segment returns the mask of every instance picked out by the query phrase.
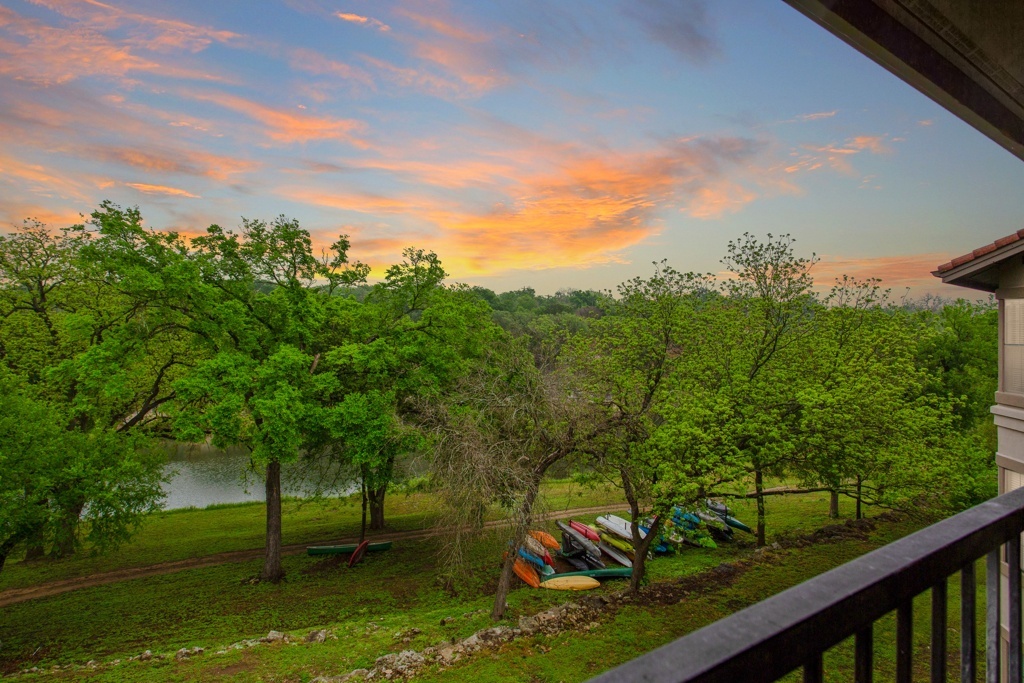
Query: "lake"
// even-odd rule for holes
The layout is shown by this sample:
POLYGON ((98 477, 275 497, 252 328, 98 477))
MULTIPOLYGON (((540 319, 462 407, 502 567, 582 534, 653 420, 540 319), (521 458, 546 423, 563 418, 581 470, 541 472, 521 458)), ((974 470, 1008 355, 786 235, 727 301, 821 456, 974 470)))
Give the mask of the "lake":
MULTIPOLYGON (((262 473, 252 472, 248 452, 242 448, 220 449, 204 444, 187 444, 168 442, 164 446, 168 454, 168 462, 164 470, 171 480, 163 485, 166 496, 162 506, 165 510, 192 507, 201 508, 214 504, 266 500, 262 473)), ((338 467, 311 468, 298 465, 287 466, 283 468, 282 484, 283 494, 288 496, 305 497, 316 485, 322 472, 337 482, 336 490, 347 493, 358 490, 358 486, 340 476, 338 467)))

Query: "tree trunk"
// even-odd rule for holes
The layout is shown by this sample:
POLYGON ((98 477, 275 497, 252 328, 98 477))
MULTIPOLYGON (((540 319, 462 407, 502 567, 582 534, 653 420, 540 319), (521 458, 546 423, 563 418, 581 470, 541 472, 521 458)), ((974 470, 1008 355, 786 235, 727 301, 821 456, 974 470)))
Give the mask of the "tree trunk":
POLYGON ((762 547, 766 545, 765 522, 765 503, 764 494, 763 475, 761 469, 755 470, 755 490, 757 505, 757 518, 756 541, 757 547, 762 547))
POLYGON ((4 566, 7 558, 17 543, 18 541, 18 536, 16 535, 8 539, 2 544, 0 544, 0 572, 2 572, 4 566))
POLYGON ((260 576, 261 580, 276 583, 283 579, 284 573, 281 562, 282 528, 281 493, 281 463, 275 460, 270 462, 267 466, 265 487, 266 493, 266 549, 264 566, 260 576))
POLYGON ((839 493, 838 489, 830 489, 830 495, 829 518, 836 519, 839 517, 839 493))
POLYGON ((368 493, 370 509, 370 521, 369 528, 372 530, 381 530, 385 528, 384 509, 385 496, 387 489, 387 485, 383 485, 376 489, 369 489, 368 493))
POLYGON ((27 535, 26 540, 26 548, 25 561, 28 562, 42 559, 45 555, 45 542, 44 525, 40 524, 34 531, 27 535))
POLYGON ((75 553, 77 542, 77 533, 80 517, 85 504, 85 500, 77 500, 64 513, 58 523, 54 533, 54 542, 51 551, 51 556, 58 558, 70 557, 75 553))
POLYGON ((634 595, 638 592, 645 573, 647 555, 648 551, 660 525, 660 518, 656 517, 653 525, 645 538, 641 538, 638 523, 640 519, 639 503, 628 471, 624 468, 620 468, 620 477, 623 484, 623 488, 631 513, 631 531, 634 550, 633 570, 630 585, 628 592, 634 595))
POLYGON ((511 586, 511 579, 516 558, 516 550, 522 542, 532 518, 532 509, 538 493, 540 482, 547 468, 546 466, 534 472, 520 508, 514 529, 513 547, 505 559, 496 592, 491 614, 491 618, 496 621, 502 618, 507 607, 507 596, 511 586))
POLYGON ((365 472, 361 482, 361 519, 360 544, 365 540, 367 524, 367 490, 365 472))
POLYGON ((856 519, 859 520, 862 518, 862 478, 858 475, 857 479, 856 490, 856 519))

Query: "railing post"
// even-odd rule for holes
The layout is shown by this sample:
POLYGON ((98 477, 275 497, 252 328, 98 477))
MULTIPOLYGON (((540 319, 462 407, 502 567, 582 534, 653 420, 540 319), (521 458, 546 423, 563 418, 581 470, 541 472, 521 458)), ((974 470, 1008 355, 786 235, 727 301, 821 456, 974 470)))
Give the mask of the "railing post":
POLYGON ((804 665, 803 676, 803 683, 823 683, 823 653, 820 652, 804 665))
POLYGON ((998 547, 987 554, 986 567, 986 683, 1000 683, 1001 657, 1001 548, 998 547))
POLYGON ((1008 614, 1009 619, 1008 676, 1009 683, 1021 683, 1021 539, 1020 534, 1015 534, 1006 545, 1008 558, 1009 583, 1008 596, 1009 605, 1008 614))
POLYGON ((897 609, 897 648, 896 683, 912 683, 913 661, 913 600, 911 599, 899 605, 897 609))
POLYGON ((976 588, 975 563, 972 561, 963 566, 961 573, 961 683, 974 683, 976 679, 976 588))
POLYGON ((943 579, 932 587, 931 592, 932 613, 931 632, 931 683, 946 683, 946 671, 947 639, 946 635, 947 621, 947 577, 943 579))
POLYGON ((862 630, 857 632, 855 636, 855 683, 872 683, 873 669, 873 622, 862 630))

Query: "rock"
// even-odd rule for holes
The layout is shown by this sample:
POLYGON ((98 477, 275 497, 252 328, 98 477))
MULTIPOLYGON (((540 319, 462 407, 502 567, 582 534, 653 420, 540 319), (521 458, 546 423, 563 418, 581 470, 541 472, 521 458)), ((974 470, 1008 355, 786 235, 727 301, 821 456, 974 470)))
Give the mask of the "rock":
POLYGON ((440 620, 440 624, 441 626, 445 626, 455 621, 455 617, 447 616, 440 620))
POLYGON ((390 679, 396 676, 406 677, 416 672, 426 664, 426 659, 420 654, 412 650, 405 650, 398 653, 389 654, 378 658, 375 663, 375 670, 382 674, 386 678, 390 679))
POLYGON ((186 648, 180 648, 175 654, 175 659, 181 661, 189 658, 189 650, 186 648))
POLYGON ((450 664, 458 658, 460 653, 452 646, 446 646, 439 649, 437 653, 437 661, 443 664, 450 664))
POLYGON ((146 650, 137 657, 141 661, 147 661, 151 660, 153 656, 151 650, 146 650))
POLYGON ((266 636, 260 639, 260 642, 268 643, 281 642, 285 642, 289 639, 286 634, 275 630, 271 630, 266 636))
POLYGON ((479 637, 476 633, 461 641, 460 646, 464 651, 469 652, 476 650, 482 645, 479 637))
POLYGON ((328 630, 324 629, 310 631, 305 638, 305 643, 321 643, 325 642, 327 635, 327 631, 328 630))

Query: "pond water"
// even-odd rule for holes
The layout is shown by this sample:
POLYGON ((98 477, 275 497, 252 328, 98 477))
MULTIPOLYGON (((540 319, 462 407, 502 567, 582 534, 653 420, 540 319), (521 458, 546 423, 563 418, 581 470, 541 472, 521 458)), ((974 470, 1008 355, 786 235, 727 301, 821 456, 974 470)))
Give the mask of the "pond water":
MULTIPOLYGON (((162 506, 165 510, 192 507, 201 508, 214 504, 266 500, 262 472, 253 471, 247 450, 238 448, 224 450, 203 444, 187 444, 168 442, 164 446, 168 454, 168 462, 164 470, 171 480, 163 485, 166 496, 162 506)), ((326 476, 336 481, 335 490, 346 493, 359 489, 339 475, 337 468, 315 468, 295 465, 283 467, 282 486, 283 494, 287 496, 305 497, 326 476)))

